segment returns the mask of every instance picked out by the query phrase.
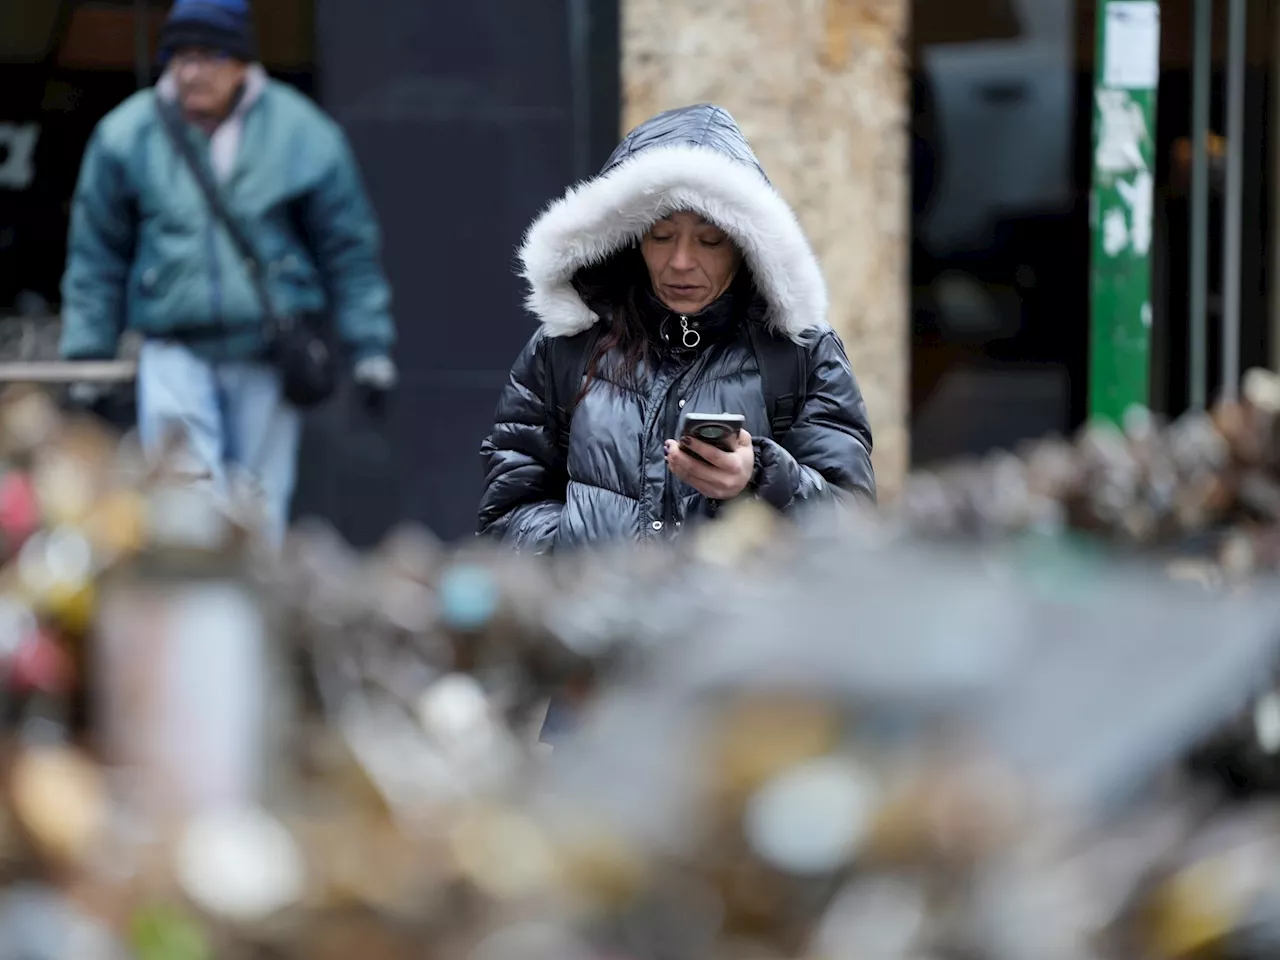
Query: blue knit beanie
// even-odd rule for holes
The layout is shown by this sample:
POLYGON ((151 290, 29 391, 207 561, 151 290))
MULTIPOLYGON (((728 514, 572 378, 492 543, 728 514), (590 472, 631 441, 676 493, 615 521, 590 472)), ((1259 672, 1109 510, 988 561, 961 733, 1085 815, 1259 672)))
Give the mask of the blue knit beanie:
POLYGON ((248 0, 176 0, 161 33, 160 40, 160 57, 165 61, 178 49, 192 47, 216 50, 242 62, 255 62, 258 56, 256 38, 248 0))

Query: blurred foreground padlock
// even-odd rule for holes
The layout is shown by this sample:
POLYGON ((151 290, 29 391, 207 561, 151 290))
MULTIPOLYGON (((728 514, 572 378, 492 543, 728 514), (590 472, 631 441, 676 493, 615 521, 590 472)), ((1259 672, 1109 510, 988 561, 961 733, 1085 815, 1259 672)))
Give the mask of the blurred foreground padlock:
POLYGON ((94 669, 98 718, 106 761, 128 776, 134 801, 149 814, 171 823, 207 809, 248 806, 262 801, 269 787, 269 774, 281 767, 274 755, 289 700, 261 600, 246 571, 246 532, 236 527, 209 492, 179 478, 169 478, 147 491, 146 524, 149 539, 146 548, 111 572, 103 584, 94 669))
POLYGON ((0 891, 0 960, 131 960, 123 944, 103 924, 79 911, 72 902, 58 893, 55 888, 33 885, 19 885, 0 891))

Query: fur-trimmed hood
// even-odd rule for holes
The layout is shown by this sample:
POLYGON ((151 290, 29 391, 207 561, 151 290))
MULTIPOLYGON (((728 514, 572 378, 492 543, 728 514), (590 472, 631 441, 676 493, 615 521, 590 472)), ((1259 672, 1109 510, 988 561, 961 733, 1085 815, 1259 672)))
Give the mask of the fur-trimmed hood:
POLYGON ((636 243, 657 220, 679 210, 697 213, 723 229, 741 249, 760 294, 768 304, 767 322, 776 332, 797 340, 826 326, 828 295, 819 263, 790 206, 771 185, 736 122, 722 107, 703 104, 662 113, 628 133, 597 177, 569 189, 565 196, 551 204, 529 227, 519 253, 521 273, 530 287, 526 302, 549 336, 570 336, 588 329, 598 318, 576 292, 572 280, 579 270, 602 262, 636 243))

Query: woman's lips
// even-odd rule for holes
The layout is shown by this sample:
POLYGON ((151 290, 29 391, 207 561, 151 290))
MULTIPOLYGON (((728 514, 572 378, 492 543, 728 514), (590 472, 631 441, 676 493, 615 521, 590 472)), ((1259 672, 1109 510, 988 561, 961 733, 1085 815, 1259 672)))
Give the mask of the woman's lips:
POLYGON ((681 299, 695 297, 702 292, 702 286, 666 285, 664 289, 670 294, 681 299))

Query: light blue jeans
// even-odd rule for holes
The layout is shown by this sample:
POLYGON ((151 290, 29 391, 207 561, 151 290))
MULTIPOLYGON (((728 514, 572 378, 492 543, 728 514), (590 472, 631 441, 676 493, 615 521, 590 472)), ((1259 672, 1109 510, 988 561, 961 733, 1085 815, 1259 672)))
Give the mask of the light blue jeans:
POLYGON ((255 479, 264 498, 269 540, 279 546, 287 529, 290 504, 295 484, 302 421, 297 410, 282 397, 279 373, 262 363, 209 363, 178 343, 154 340, 143 344, 138 362, 137 387, 138 427, 144 451, 158 452, 174 424, 184 429, 192 452, 209 467, 217 490, 225 490, 229 466, 239 466, 255 479))

